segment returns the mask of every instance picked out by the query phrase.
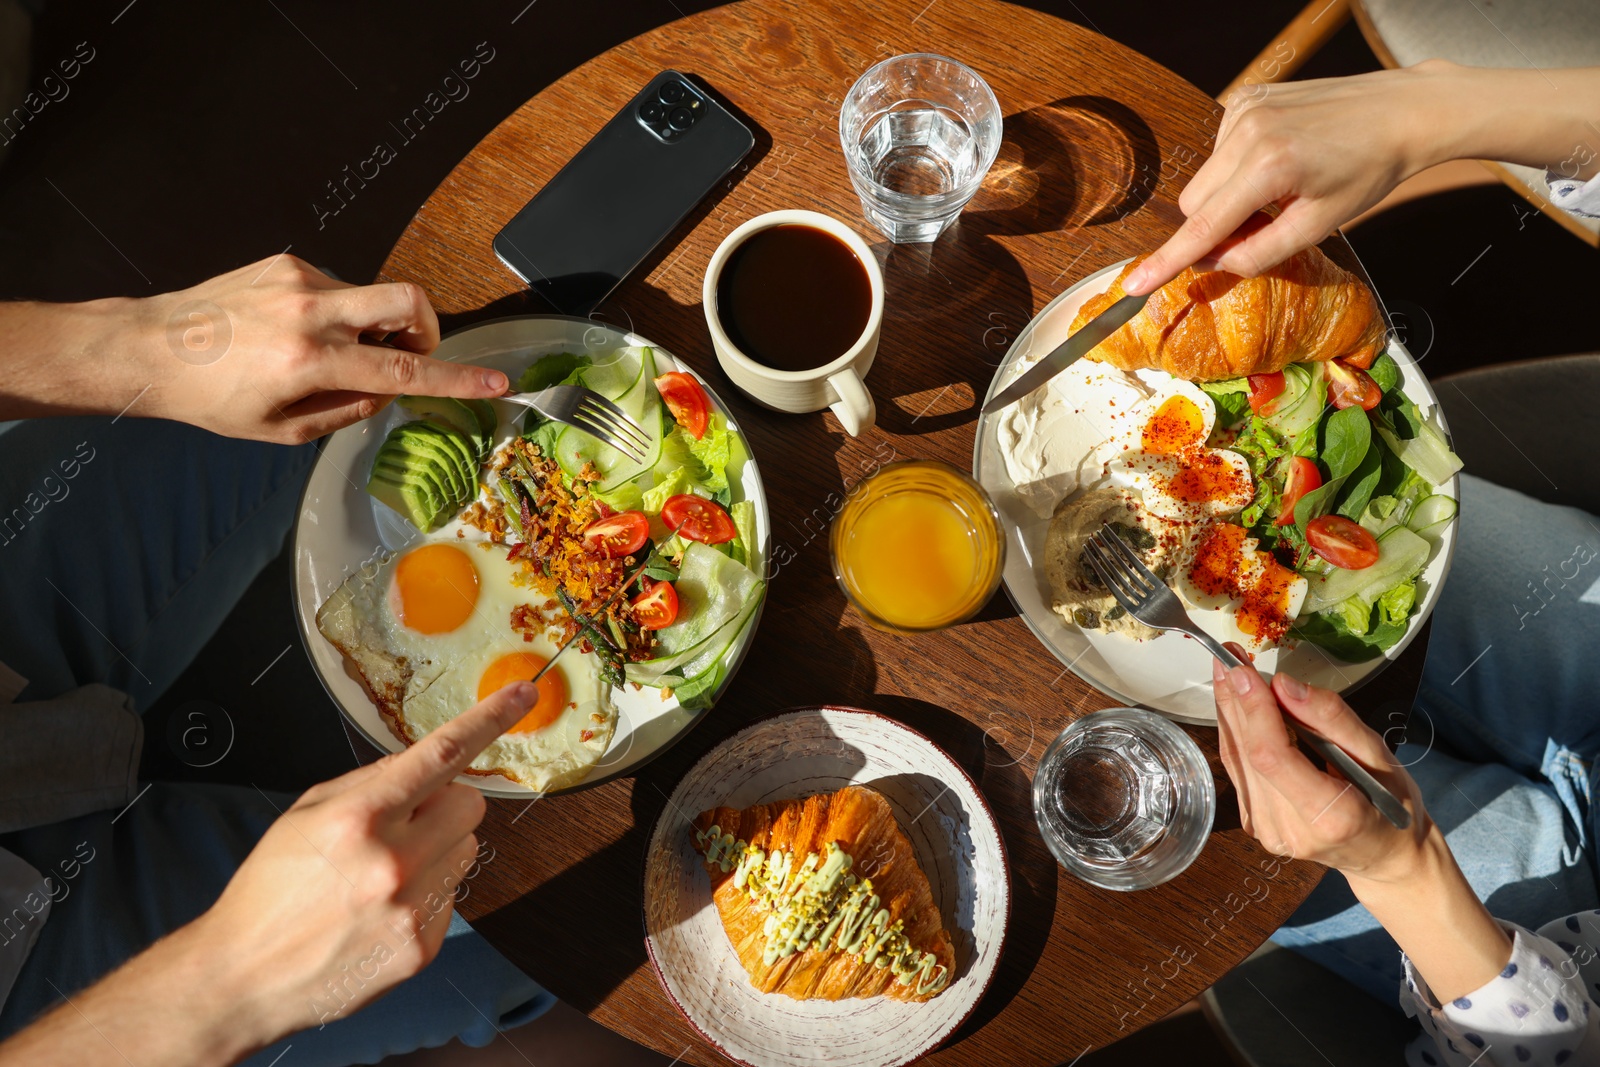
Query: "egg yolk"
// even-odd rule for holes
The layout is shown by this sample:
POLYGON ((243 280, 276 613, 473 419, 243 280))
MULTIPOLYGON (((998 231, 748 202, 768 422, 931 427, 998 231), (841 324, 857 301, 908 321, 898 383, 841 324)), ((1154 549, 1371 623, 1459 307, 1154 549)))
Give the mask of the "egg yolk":
MULTIPOLYGON (((555 722, 568 702, 568 689, 562 670, 558 667, 545 673, 538 683, 539 698, 520 721, 510 728, 509 733, 533 733, 555 722)), ((549 662, 543 657, 529 652, 517 652, 502 656, 491 663, 480 678, 477 697, 481 701, 512 682, 531 680, 549 662)))
POLYGON ((1200 443, 1204 432, 1204 417, 1194 401, 1182 395, 1174 395, 1167 398, 1145 424, 1142 435, 1142 450, 1148 453, 1171 454, 1200 443))
POLYGON ((444 633, 457 629, 471 617, 479 596, 479 575, 467 553, 453 545, 440 543, 427 545, 407 553, 397 564, 394 578, 395 614, 406 627, 424 634, 444 633))

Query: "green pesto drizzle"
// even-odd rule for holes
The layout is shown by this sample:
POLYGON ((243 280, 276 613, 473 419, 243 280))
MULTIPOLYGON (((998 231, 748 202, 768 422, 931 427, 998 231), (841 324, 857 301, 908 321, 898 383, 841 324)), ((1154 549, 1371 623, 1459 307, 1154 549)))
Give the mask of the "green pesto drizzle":
POLYGON ((870 878, 858 878, 849 872, 854 858, 831 842, 823 854, 811 853, 796 867, 793 854, 778 850, 768 853, 713 826, 696 833, 696 842, 704 851, 706 861, 725 873, 732 871, 734 884, 769 911, 762 930, 766 938, 762 961, 768 965, 813 946, 824 951, 831 945, 879 968, 889 967, 897 983, 914 986, 917 996, 941 991, 949 981, 948 969, 930 952, 921 952, 912 946, 899 919, 891 923, 870 878))

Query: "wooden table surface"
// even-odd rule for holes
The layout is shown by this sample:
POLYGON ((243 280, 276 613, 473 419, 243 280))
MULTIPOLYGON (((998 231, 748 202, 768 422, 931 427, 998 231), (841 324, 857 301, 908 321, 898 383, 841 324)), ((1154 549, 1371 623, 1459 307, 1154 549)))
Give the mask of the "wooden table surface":
MULTIPOLYGON (((629 1038, 696 1065, 723 1063, 667 1001, 642 947, 641 880, 645 842, 671 788, 695 758, 752 719, 789 706, 838 702, 882 712, 925 732, 958 760, 984 791, 1002 826, 1012 866, 1015 900, 1005 957, 976 1014, 926 1063, 1030 1065, 1061 1064, 1159 1018, 1199 993, 1261 943, 1317 884, 1321 867, 1275 860, 1238 829, 1236 805, 1216 758, 1215 730, 1190 730, 1211 758, 1222 789, 1217 830, 1193 867, 1168 885, 1127 895, 1093 888, 1061 872, 1040 838, 1029 804, 1030 777, 1048 741, 1071 720, 1112 703, 1069 673, 1034 639, 1003 594, 973 621, 940 633, 906 637, 876 632, 848 609, 831 575, 825 531, 846 487, 894 457, 936 457, 970 468, 977 404, 1006 348, 1039 307, 1082 275, 1158 244, 1181 221, 1176 195, 1207 153, 1219 114, 1210 98, 1166 69, 1082 27, 993 0, 864 3, 746 0, 674 22, 595 58, 533 98, 482 141, 422 206, 383 267, 382 280, 412 280, 427 290, 447 329, 502 315, 547 311, 491 253, 492 236, 655 73, 670 66, 705 79, 757 127, 758 148, 725 189, 685 224, 595 314, 656 341, 710 379, 744 425, 770 494, 776 567, 755 645, 721 703, 685 738, 637 776, 532 805, 493 801, 479 835, 494 848, 460 910, 488 940, 553 992, 629 1038), (878 427, 856 440, 843 434, 832 414, 778 415, 746 402, 716 367, 700 305, 702 271, 717 243, 742 220, 775 208, 813 208, 852 223, 875 248, 888 284, 881 348, 867 383, 878 401, 878 427), (932 245, 892 247, 865 223, 847 177, 837 138, 837 109, 854 78, 880 58, 919 50, 952 55, 975 67, 993 86, 1006 116, 1001 156, 958 226, 932 245)), ((1366 715, 1381 720, 1410 707, 1425 638, 1360 696, 1366 715)))

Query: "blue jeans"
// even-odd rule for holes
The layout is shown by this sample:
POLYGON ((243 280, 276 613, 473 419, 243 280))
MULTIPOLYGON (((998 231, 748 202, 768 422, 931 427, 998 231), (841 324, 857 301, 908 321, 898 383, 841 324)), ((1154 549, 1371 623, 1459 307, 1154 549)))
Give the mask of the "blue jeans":
MULTIPOLYGON (((135 419, 71 418, 0 425, 0 660, 30 679, 20 700, 45 699, 90 682, 104 682, 130 693, 139 707, 148 707, 194 658, 262 567, 280 551, 315 454, 313 447, 292 448, 224 439, 177 423, 135 419)), ((154 785, 123 813, 107 811, 0 837, 0 844, 48 875, 73 870, 0 1014, 1 1039, 208 907, 270 822, 293 798, 230 785, 154 785)), ((459 1039, 470 1045, 486 1045, 501 1030, 529 1021, 554 1004, 553 998, 454 916, 443 950, 431 966, 368 1007, 322 1028, 297 1034, 247 1061, 265 1066, 291 1046, 278 1067, 374 1063, 386 1056, 459 1039)))
MULTIPOLYGON (((1495 916, 1535 929, 1553 919, 1600 906, 1596 864, 1597 804, 1592 802, 1600 759, 1600 523, 1582 511, 1542 503, 1464 474, 1457 550, 1451 574, 1435 611, 1422 685, 1398 758, 1418 781, 1428 810, 1443 831, 1466 877, 1495 916)), ((1396 1005, 1401 973, 1399 947, 1354 898, 1343 878, 1331 872, 1273 939, 1336 972, 1383 1002, 1396 1005)))

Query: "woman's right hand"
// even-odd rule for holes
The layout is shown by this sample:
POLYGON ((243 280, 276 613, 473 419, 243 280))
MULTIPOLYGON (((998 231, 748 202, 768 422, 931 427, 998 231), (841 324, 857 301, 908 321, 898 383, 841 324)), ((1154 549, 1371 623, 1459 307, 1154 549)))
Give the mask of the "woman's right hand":
POLYGON ((1234 274, 1256 276, 1325 238, 1339 226, 1377 203, 1402 180, 1436 161, 1440 153, 1429 133, 1444 133, 1448 83, 1461 68, 1432 59, 1412 67, 1339 78, 1250 86, 1234 94, 1220 123, 1213 153, 1180 194, 1179 205, 1187 218, 1177 232, 1124 282, 1124 291, 1136 294, 1154 291, 1192 264, 1205 261, 1234 274), (1257 211, 1271 204, 1282 210, 1269 224, 1230 245, 1227 239, 1257 211))
POLYGON ((1286 674, 1275 675, 1269 683, 1250 665, 1225 671, 1219 662, 1213 665, 1221 757, 1236 788, 1242 826, 1274 854, 1313 860, 1341 870, 1351 879, 1390 884, 1408 878, 1420 863, 1432 826, 1413 778, 1396 763, 1385 744, 1335 692, 1309 686, 1286 674), (1286 713, 1344 750, 1398 796, 1413 816, 1408 830, 1395 829, 1358 790, 1336 772, 1319 770, 1297 747, 1283 718, 1286 713))

